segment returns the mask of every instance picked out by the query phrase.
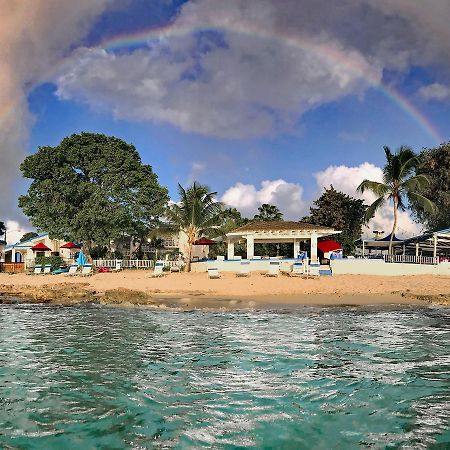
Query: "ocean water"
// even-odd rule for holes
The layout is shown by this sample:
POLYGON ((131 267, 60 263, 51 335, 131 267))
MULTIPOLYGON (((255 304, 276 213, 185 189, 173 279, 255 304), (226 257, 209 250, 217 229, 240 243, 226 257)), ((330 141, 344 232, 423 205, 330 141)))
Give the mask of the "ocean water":
POLYGON ((450 449, 450 310, 443 308, 321 308, 307 307, 284 311, 234 312, 183 312, 109 308, 94 306, 73 308, 17 305, 2 305, 0 309, 0 449, 196 449, 203 448, 226 449, 393 449, 450 449))

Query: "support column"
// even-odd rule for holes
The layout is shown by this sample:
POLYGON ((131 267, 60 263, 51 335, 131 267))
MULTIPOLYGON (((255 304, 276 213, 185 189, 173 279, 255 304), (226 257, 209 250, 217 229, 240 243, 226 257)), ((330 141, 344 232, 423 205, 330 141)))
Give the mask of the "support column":
POLYGON ((438 240, 437 235, 434 235, 433 238, 433 257, 436 258, 437 256, 437 242, 438 240))
POLYGON ((293 245, 294 247, 294 259, 297 259, 299 254, 299 240, 295 238, 294 239, 293 245))
POLYGON ((362 256, 364 259, 365 255, 365 240, 362 240, 362 256))
POLYGON ((420 256, 419 255, 419 244, 420 243, 416 242, 416 257, 420 256))
POLYGON ((318 262, 317 251, 317 235, 316 233, 312 233, 311 236, 311 255, 310 257, 311 263, 316 263, 318 262))
POLYGON ((227 259, 230 260, 234 259, 234 241, 233 243, 230 239, 228 242, 227 249, 227 259))
POLYGON ((248 235, 247 238, 247 259, 252 259, 254 256, 254 236, 252 235, 248 235))

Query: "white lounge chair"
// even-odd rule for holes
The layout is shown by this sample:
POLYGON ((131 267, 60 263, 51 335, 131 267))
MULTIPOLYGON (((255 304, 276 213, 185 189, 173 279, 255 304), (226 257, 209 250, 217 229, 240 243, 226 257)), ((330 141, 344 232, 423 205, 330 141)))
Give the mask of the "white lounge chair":
POLYGON ((78 266, 77 264, 73 264, 69 267, 69 271, 63 276, 73 276, 77 275, 78 266))
POLYGON ((305 274, 305 264, 302 262, 295 262, 293 265, 292 269, 291 276, 300 276, 305 274))
POLYGON ((33 272, 28 274, 29 275, 38 275, 42 273, 42 265, 35 265, 33 272))
POLYGON ((310 263, 308 267, 307 274, 308 277, 319 277, 320 275, 320 270, 319 272, 320 266, 320 264, 316 263, 310 263))
POLYGON ((221 255, 217 255, 216 260, 220 262, 226 261, 225 260, 225 256, 221 255))
POLYGON ((240 264, 239 270, 236 274, 237 277, 248 277, 250 274, 250 262, 248 261, 242 261, 240 264))
POLYGON ((280 263, 277 261, 271 261, 269 264, 269 269, 265 276, 272 277, 278 277, 280 270, 280 263))
POLYGON ((163 262, 156 262, 152 276, 153 277, 163 277, 164 275, 163 270, 164 266, 163 262))
POLYGON ((44 267, 44 269, 42 273, 43 275, 47 275, 51 273, 51 266, 50 264, 46 264, 44 267))
POLYGON ((86 277, 88 276, 92 276, 93 274, 93 268, 92 264, 87 264, 83 266, 80 276, 86 277))
POLYGON ((208 268, 207 271, 208 271, 208 275, 209 279, 219 279, 220 277, 220 273, 218 268, 208 268))

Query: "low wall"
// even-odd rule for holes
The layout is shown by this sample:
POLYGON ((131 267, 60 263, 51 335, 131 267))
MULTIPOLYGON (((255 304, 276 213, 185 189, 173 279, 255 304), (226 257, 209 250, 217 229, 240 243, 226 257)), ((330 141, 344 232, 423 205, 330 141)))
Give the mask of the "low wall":
POLYGON ((408 275, 424 275, 428 274, 437 275, 450 275, 450 263, 441 263, 437 265, 414 264, 402 263, 387 263, 381 259, 343 259, 341 260, 332 260, 330 263, 333 274, 349 274, 372 275, 397 276, 408 275))
MULTIPOLYGON (((240 270, 241 260, 220 261, 214 260, 207 260, 209 261, 193 262, 191 266, 192 272, 206 272, 208 268, 218 268, 222 272, 237 272, 240 270)), ((258 259, 259 260, 251 260, 249 270, 256 272, 267 272, 269 269, 270 262, 275 261, 266 259, 262 260, 258 259)), ((280 262, 280 271, 291 271, 293 263, 298 260, 290 259, 284 260, 276 260, 280 262)))

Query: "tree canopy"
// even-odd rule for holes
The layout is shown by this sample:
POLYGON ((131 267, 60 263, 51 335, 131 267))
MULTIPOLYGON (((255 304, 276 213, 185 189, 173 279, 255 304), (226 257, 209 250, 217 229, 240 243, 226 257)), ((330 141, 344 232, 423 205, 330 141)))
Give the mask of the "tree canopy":
POLYGON ((37 229, 49 232, 50 237, 99 244, 104 244, 124 233, 135 236, 144 234, 144 230, 156 226, 169 200, 167 189, 161 186, 151 166, 143 164, 135 147, 118 138, 92 133, 80 133, 66 138, 56 147, 40 147, 36 153, 27 157, 21 165, 23 176, 32 180, 27 194, 19 198, 19 205, 37 229))
POLYGON ((279 221, 283 220, 283 215, 277 206, 268 204, 262 204, 258 209, 258 214, 255 215, 254 218, 255 221, 279 221))
POLYGON ((313 202, 314 206, 310 207, 310 214, 302 220, 312 224, 332 227, 343 232, 334 237, 343 247, 344 253, 348 255, 353 253, 355 248, 355 241, 360 238, 365 220, 365 215, 367 207, 362 200, 356 199, 348 195, 338 191, 331 185, 329 189, 325 188, 324 192, 318 199, 313 202))
POLYGON ((429 211, 413 198, 411 199, 410 206, 417 221, 425 225, 428 230, 438 230, 445 229, 450 227, 450 143, 446 143, 437 148, 425 149, 421 152, 418 173, 428 176, 429 184, 423 191, 423 195, 432 201, 436 206, 436 211, 429 211))
POLYGON ((20 242, 24 242, 28 240, 32 239, 40 235, 37 234, 39 233, 33 232, 27 232, 20 238, 20 242))
POLYGON ((4 222, 0 221, 0 241, 2 241, 4 240, 4 236, 6 232, 6 227, 4 222))
POLYGON ((216 192, 210 192, 209 188, 196 182, 187 189, 184 189, 180 184, 178 186, 180 201, 168 208, 167 213, 168 220, 171 225, 177 227, 187 235, 188 254, 186 255, 186 271, 190 271, 191 265, 192 247, 194 242, 203 235, 210 232, 221 224, 222 220, 222 204, 215 200, 216 192))
POLYGON ((409 147, 401 146, 394 154, 389 147, 385 146, 384 148, 386 159, 386 163, 383 169, 383 182, 365 180, 358 186, 357 191, 362 193, 368 190, 375 194, 377 198, 369 207, 366 212, 366 219, 372 218, 377 210, 387 202, 392 201, 394 216, 389 248, 389 253, 392 253, 392 243, 397 227, 398 210, 405 210, 410 203, 415 202, 431 214, 435 212, 435 204, 429 199, 423 195, 423 191, 430 185, 430 179, 426 174, 416 174, 419 163, 419 158, 409 147))

